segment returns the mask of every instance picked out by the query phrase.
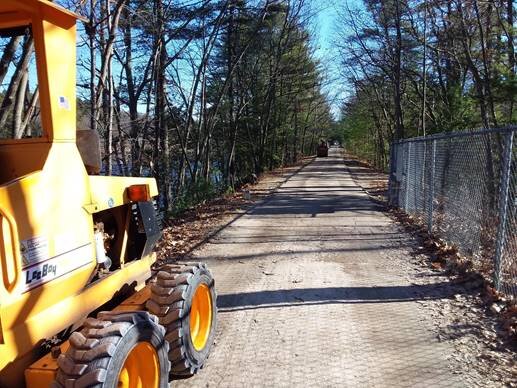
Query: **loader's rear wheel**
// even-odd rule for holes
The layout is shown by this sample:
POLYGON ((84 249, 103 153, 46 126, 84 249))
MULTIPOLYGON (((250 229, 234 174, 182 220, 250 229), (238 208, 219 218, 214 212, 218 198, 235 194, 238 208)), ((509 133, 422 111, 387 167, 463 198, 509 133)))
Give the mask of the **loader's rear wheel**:
POLYGON ((89 318, 85 321, 84 328, 79 332, 74 332, 70 338, 70 347, 67 352, 59 356, 58 361, 59 368, 54 387, 133 388, 168 388, 170 365, 168 358, 168 344, 165 340, 165 330, 158 322, 157 318, 146 312, 126 312, 122 313, 108 312, 98 313, 98 319, 89 318))
POLYGON ((212 324, 213 320, 212 307, 213 302, 209 287, 205 284, 200 284, 196 290, 193 297, 189 318, 190 335, 192 340, 193 345, 196 351, 202 350, 206 345, 212 330, 212 324))
POLYGON ((164 266, 157 275, 155 284, 151 286, 152 294, 147 303, 147 309, 152 313, 158 316, 160 322, 166 329, 166 338, 170 345, 169 358, 171 362, 171 373, 173 377, 188 377, 198 372, 204 365, 207 359, 214 340, 217 317, 216 296, 213 276, 203 263, 194 264, 177 264, 164 266))

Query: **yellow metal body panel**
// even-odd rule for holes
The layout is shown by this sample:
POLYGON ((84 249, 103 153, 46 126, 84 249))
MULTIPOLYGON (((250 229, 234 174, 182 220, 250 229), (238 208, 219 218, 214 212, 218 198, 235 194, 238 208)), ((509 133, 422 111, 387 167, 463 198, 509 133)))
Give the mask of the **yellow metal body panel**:
MULTIPOLYGON (((32 388, 50 388, 57 375, 58 368, 57 359, 53 358, 51 354, 48 353, 25 370, 25 378, 26 386, 32 388)), ((65 353, 69 347, 69 342, 67 341, 60 345, 61 353, 65 353)))
MULTIPOLYGON (((54 143, 50 148, 45 163, 40 170, 0 186, 0 223, 1 227, 0 252, 0 270, 2 277, 0 284, 0 315, 2 338, 0 345, 0 370, 20 356, 30 351, 40 340, 50 338, 111 299, 120 288, 137 280, 142 284, 150 275, 150 266, 154 261, 154 257, 133 262, 114 274, 85 289, 96 263, 93 239, 93 217, 84 209, 85 205, 97 202, 101 211, 110 204, 104 198, 113 198, 115 206, 126 202, 123 194, 131 184, 146 182, 156 185, 153 179, 124 178, 88 177, 75 144, 54 143), (62 257, 69 262, 75 260, 77 264, 68 264, 70 271, 51 281, 33 289, 27 283, 30 272, 22 272, 25 263, 22 256, 23 242, 29 242, 36 239, 41 246, 37 253, 41 260, 62 257)), ((0 159, 4 148, 0 145, 0 159)))
MULTIPOLYGON (((45 0, 0 0, 0 28, 31 24, 35 43, 42 120, 44 138, 0 141, 0 386, 5 386, 7 381, 22 381, 24 370, 16 367, 19 360, 27 358, 39 343, 76 324, 91 312, 110 300, 117 291, 127 284, 143 286, 151 275, 150 268, 155 259, 154 255, 132 262, 94 284, 88 284, 97 265, 94 240, 93 213, 129 203, 126 193, 128 187, 134 184, 148 184, 153 197, 158 194, 155 179, 98 177, 88 176, 75 142, 76 132, 76 99, 75 94, 76 72, 76 16, 45 0)), ((47 372, 39 370, 41 383, 46 381, 47 372)))
POLYGON ((53 358, 50 354, 46 354, 43 358, 39 360, 29 368, 25 370, 25 382, 27 387, 34 388, 51 388, 52 384, 55 379, 57 374, 58 368, 57 360, 53 358))
POLYGON ((154 197, 158 195, 158 191, 156 182, 154 179, 144 178, 110 177, 102 176, 90 176, 89 178, 92 204, 95 212, 130 203, 130 201, 127 196, 127 188, 132 185, 142 184, 146 184, 150 187, 151 196, 154 197))

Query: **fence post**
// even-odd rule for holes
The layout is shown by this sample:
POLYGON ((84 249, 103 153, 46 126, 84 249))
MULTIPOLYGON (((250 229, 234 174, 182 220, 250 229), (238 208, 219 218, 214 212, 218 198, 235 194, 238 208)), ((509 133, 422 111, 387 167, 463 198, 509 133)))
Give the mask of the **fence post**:
POLYGON ((389 175, 388 192, 388 204, 392 206, 393 206, 394 200, 393 201, 394 196, 394 192, 395 188, 394 189, 395 181, 394 183, 395 171, 396 168, 395 163, 395 142, 390 143, 390 171, 389 175))
POLYGON ((499 202, 499 222, 496 245, 494 268, 494 282, 496 290, 500 291, 501 283, 502 257, 504 249, 504 243, 506 231, 506 222, 508 210, 509 186, 511 171, 513 141, 514 131, 512 130, 505 136, 504 147, 505 147, 503 157, 502 173, 499 202))
POLYGON ((409 174, 410 170, 411 150, 412 142, 410 141, 406 144, 408 144, 407 160, 406 171, 406 185, 404 205, 404 209, 406 213, 408 213, 409 205, 408 207, 409 197, 409 174))
POLYGON ((433 223, 434 203, 434 188, 436 161, 436 140, 433 140, 432 145, 431 169, 430 180, 429 202, 428 205, 428 234, 432 234, 433 223))

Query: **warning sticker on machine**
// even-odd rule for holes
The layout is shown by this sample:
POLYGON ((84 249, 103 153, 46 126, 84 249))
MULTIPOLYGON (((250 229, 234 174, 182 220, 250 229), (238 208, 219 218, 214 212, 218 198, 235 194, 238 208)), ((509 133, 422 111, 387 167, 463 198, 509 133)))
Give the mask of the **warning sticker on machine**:
POLYGON ((64 254, 53 258, 46 261, 34 264, 22 270, 23 282, 22 292, 26 292, 32 289, 63 276, 92 263, 92 251, 91 244, 87 244, 64 254))
POLYGON ((29 239, 21 241, 20 244, 21 253, 23 260, 23 266, 26 267, 49 259, 49 246, 47 238, 39 236, 40 237, 33 237, 29 239))

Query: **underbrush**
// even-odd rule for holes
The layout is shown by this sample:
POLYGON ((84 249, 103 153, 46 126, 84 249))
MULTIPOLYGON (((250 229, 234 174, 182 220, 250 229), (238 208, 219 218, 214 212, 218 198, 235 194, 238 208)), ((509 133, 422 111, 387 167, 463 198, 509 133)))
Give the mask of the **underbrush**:
POLYGON ((168 216, 173 218, 198 205, 215 198, 223 193, 225 189, 219 185, 216 185, 205 179, 201 179, 188 185, 176 196, 172 209, 168 216))

